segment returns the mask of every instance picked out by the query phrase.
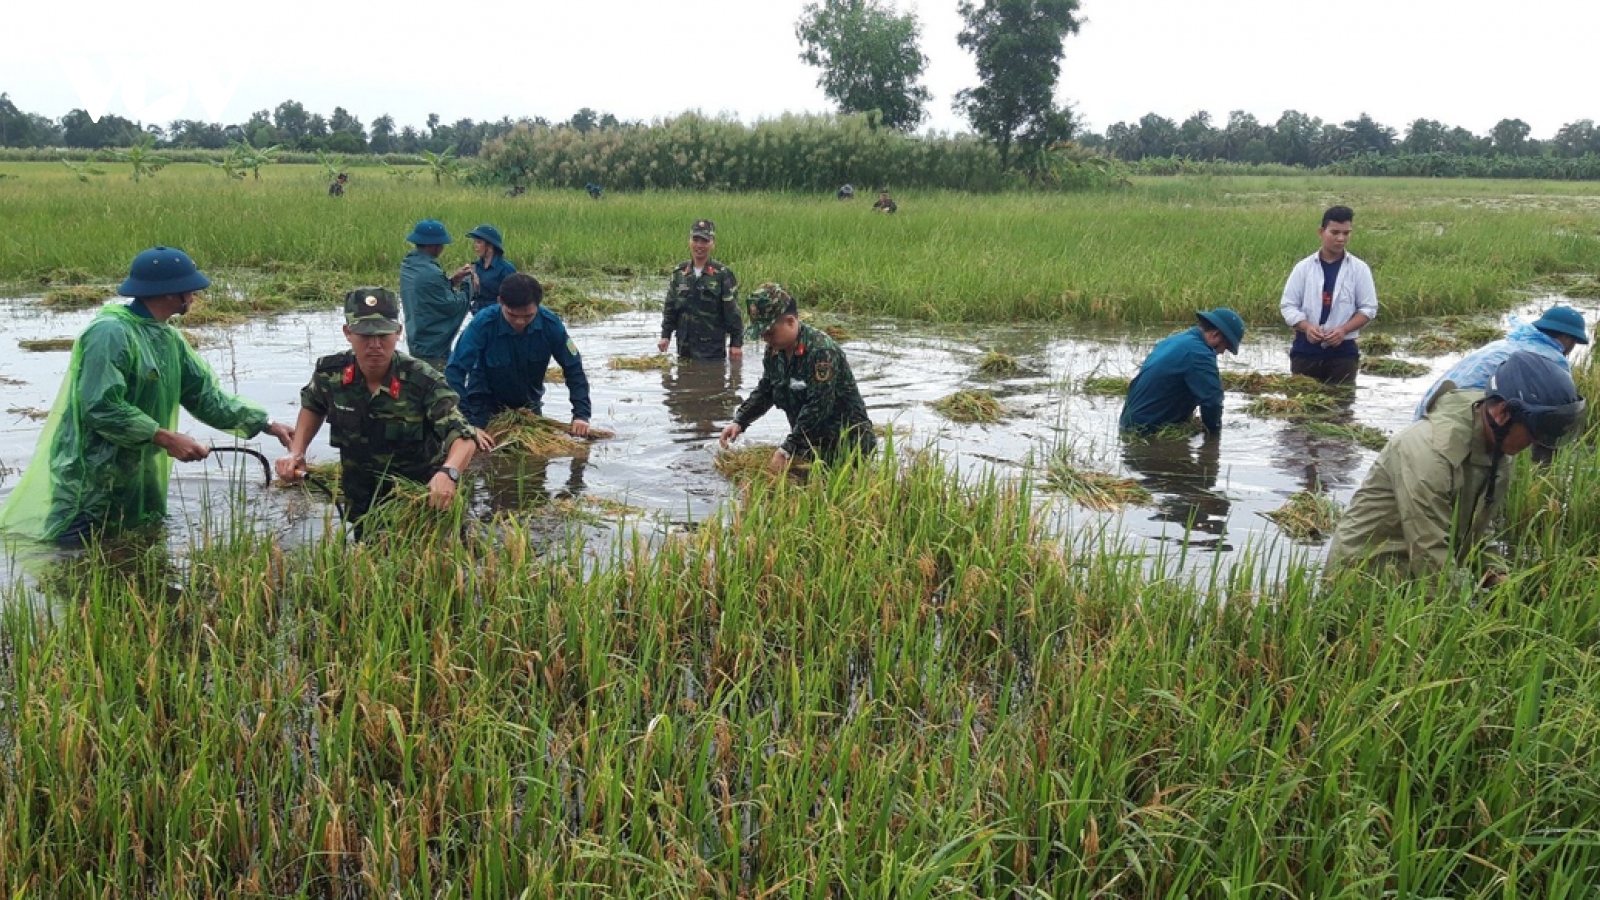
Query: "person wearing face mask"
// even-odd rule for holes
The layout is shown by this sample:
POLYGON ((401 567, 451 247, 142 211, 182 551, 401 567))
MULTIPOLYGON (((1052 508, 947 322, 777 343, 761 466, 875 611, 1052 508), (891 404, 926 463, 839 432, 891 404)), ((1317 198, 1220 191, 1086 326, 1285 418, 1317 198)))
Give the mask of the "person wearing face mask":
POLYGON ((291 434, 287 425, 271 422, 263 407, 223 391, 212 371, 168 320, 188 311, 197 294, 211 284, 187 254, 175 248, 155 247, 136 256, 118 293, 133 298, 129 304, 108 304, 76 340, 68 374, 39 442, 35 460, 0 512, 0 529, 53 542, 77 543, 100 531, 137 527, 165 519, 170 461, 192 462, 206 459, 211 449, 176 429, 180 406, 205 424, 246 437, 268 432, 287 445, 291 434))
POLYGON ((1434 395, 1423 419, 1407 427, 1388 442, 1337 524, 1325 565, 1327 576, 1353 567, 1381 577, 1417 578, 1463 570, 1481 545, 1492 515, 1504 504, 1515 456, 1533 446, 1553 446, 1575 430, 1586 408, 1568 371, 1549 357, 1525 350, 1506 358, 1482 390, 1460 390, 1447 381, 1434 395))

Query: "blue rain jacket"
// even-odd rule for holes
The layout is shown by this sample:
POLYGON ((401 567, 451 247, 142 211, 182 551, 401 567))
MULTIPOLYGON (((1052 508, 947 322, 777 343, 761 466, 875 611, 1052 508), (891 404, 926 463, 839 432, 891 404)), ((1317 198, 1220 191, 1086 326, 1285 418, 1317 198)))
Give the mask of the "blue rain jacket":
POLYGON ((1507 337, 1490 343, 1465 356, 1440 378, 1426 391, 1414 410, 1413 421, 1421 421, 1430 403, 1445 381, 1450 381, 1460 389, 1480 392, 1486 389, 1490 378, 1499 366, 1515 353, 1521 351, 1532 351, 1560 363, 1563 369, 1570 370, 1570 363, 1562 353, 1560 344, 1554 339, 1525 322, 1516 322, 1507 337))

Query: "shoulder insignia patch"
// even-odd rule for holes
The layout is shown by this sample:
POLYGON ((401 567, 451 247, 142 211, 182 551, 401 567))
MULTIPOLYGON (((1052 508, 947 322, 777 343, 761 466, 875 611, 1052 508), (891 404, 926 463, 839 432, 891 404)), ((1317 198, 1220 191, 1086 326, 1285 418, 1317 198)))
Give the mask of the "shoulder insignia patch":
POLYGON ((830 356, 824 355, 816 360, 813 371, 814 380, 819 383, 827 383, 833 378, 834 374, 832 360, 830 356))
POLYGON ((574 341, 569 337, 567 340, 566 345, 568 352, 575 356, 580 356, 579 352, 575 345, 574 341))

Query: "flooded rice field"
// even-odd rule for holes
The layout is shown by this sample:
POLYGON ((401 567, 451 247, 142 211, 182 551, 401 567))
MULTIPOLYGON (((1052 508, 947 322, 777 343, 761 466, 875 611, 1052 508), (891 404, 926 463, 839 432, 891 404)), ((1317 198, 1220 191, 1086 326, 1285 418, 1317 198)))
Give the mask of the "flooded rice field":
MULTIPOLYGON (((1209 567, 1254 544, 1319 556, 1325 540, 1288 541, 1264 515, 1298 492, 1321 489, 1343 505, 1377 454, 1345 438, 1322 437, 1297 424, 1245 414, 1249 396, 1229 392, 1221 440, 1121 441, 1116 428, 1122 397, 1085 395, 1079 388, 1088 376, 1131 376, 1150 347, 1175 329, 1074 328, 1067 325, 946 326, 829 316, 849 333, 843 344, 875 424, 891 426, 899 449, 935 447, 967 474, 1020 475, 1064 450, 1078 466, 1134 478, 1151 493, 1150 502, 1110 513, 1088 510, 1043 490, 1040 496, 1074 528, 1097 528, 1136 554, 1187 548, 1186 564, 1209 567), (1006 408, 1006 417, 994 424, 956 424, 936 413, 930 404, 960 389, 991 390, 1006 408), (1005 378, 983 375, 978 360, 992 350, 1016 358, 1021 370, 1005 378)), ((475 463, 473 501, 482 517, 503 509, 549 520, 553 534, 575 526, 592 533, 591 553, 604 553, 621 520, 661 534, 711 517, 737 490, 714 468, 718 432, 761 376, 760 346, 751 345, 741 364, 678 363, 663 372, 612 369, 609 359, 654 354, 660 312, 642 303, 639 309, 568 327, 587 364, 596 425, 615 430, 616 438, 595 444, 587 459, 475 463), (636 512, 618 519, 619 503, 636 512)), ((226 327, 193 329, 192 339, 228 388, 263 404, 275 420, 294 423, 299 393, 318 357, 342 349, 342 314, 331 310, 283 314, 226 327)), ((0 499, 10 492, 28 463, 69 361, 68 351, 22 351, 18 343, 75 336, 95 311, 56 312, 24 298, 0 301, 0 392, 0 499)), ((246 508, 253 527, 276 531, 292 542, 317 535, 334 516, 317 493, 265 487, 258 463, 236 454, 216 454, 210 462, 174 465, 169 540, 180 548, 195 530, 221 528, 228 509, 246 508)), ((1352 421, 1391 434, 1408 423, 1421 391, 1463 354, 1426 358, 1400 355, 1427 366, 1428 374, 1408 379, 1362 375, 1351 409, 1352 421)), ((1287 372, 1288 329, 1257 321, 1238 356, 1222 356, 1223 369, 1287 372)), ((773 410, 743 437, 743 443, 777 444, 787 431, 781 411, 773 410)), ((545 414, 564 419, 571 414, 564 384, 547 384, 545 414)), ((219 447, 240 443, 185 416, 180 428, 219 447)), ((0 571, 0 583, 13 581, 19 559, 41 559, 40 550, 11 549, 0 571)), ((336 460, 324 429, 309 455, 313 462, 336 460)), ((1378 330, 1400 339, 1420 330, 1415 322, 1397 326, 1379 320, 1378 330)), ((638 299, 658 296, 655 283, 640 283, 625 292, 638 299)), ((246 441, 274 460, 282 452, 274 441, 246 441)), ((1561 297, 1530 300, 1518 314, 1542 309, 1561 297)), ((1595 312, 1591 301, 1576 303, 1588 316, 1595 312)))

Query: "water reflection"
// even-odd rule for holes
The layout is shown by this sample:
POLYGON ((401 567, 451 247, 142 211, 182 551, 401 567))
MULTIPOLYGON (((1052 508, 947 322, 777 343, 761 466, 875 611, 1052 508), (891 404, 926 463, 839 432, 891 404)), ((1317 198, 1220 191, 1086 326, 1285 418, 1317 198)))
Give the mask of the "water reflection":
POLYGON ((1191 546, 1226 551, 1233 549, 1226 541, 1230 501, 1216 486, 1221 470, 1221 442, 1220 437, 1208 435, 1198 439, 1132 439, 1124 441, 1122 459, 1125 466, 1141 478, 1141 484, 1154 495, 1154 511, 1149 521, 1179 525, 1185 530, 1184 540, 1191 546), (1199 539, 1194 532, 1213 536, 1199 539))
POLYGON ((1359 473, 1369 453, 1353 442, 1342 438, 1320 436, 1294 425, 1286 425, 1278 433, 1277 452, 1272 455, 1272 466, 1292 479, 1300 491, 1331 494, 1354 490, 1359 479, 1359 473))
POLYGON ((490 455, 481 470, 481 479, 474 494, 474 504, 477 512, 491 514, 516 514, 547 505, 551 500, 576 498, 586 492, 584 476, 589 464, 587 455, 547 460, 497 454, 490 455), (553 492, 549 486, 553 478, 565 479, 553 492))
POLYGON ((696 444, 717 436, 723 426, 730 422, 741 400, 740 393, 743 377, 741 364, 728 365, 722 361, 679 360, 673 368, 660 372, 664 403, 669 416, 679 427, 674 429, 674 443, 696 444))

